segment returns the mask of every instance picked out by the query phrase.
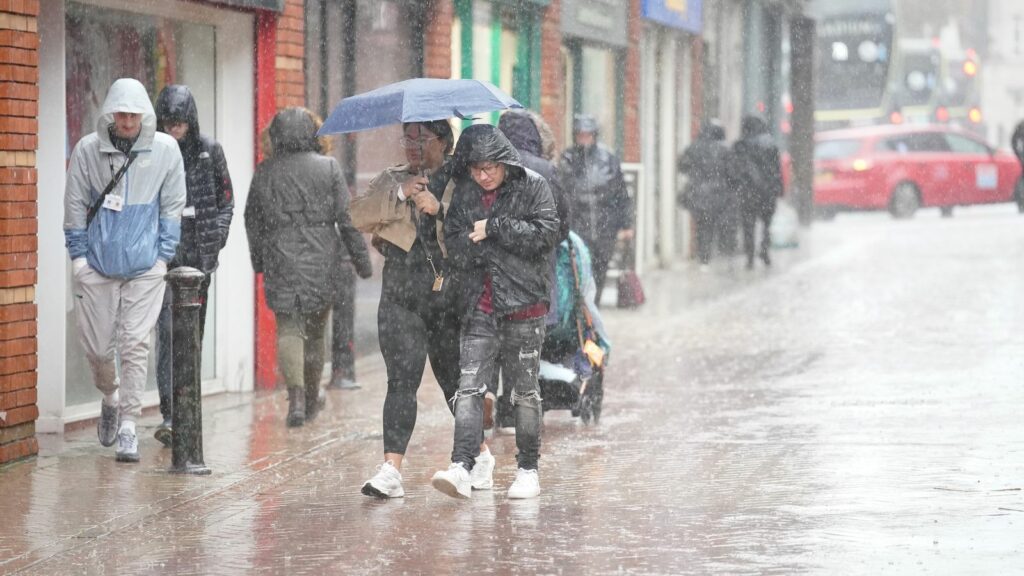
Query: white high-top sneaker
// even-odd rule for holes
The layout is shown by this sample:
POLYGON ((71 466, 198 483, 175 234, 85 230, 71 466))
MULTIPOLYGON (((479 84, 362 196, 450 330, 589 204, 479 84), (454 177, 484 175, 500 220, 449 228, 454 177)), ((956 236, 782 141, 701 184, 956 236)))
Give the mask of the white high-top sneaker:
POLYGON ((404 496, 404 492, 401 473, 394 467, 390 461, 386 461, 378 467, 377 473, 369 480, 364 484, 361 490, 362 494, 379 498, 399 498, 404 496))
POLYGON ((517 472, 515 479, 508 491, 507 497, 510 499, 527 499, 537 497, 540 493, 539 475, 536 469, 528 470, 520 468, 517 472))

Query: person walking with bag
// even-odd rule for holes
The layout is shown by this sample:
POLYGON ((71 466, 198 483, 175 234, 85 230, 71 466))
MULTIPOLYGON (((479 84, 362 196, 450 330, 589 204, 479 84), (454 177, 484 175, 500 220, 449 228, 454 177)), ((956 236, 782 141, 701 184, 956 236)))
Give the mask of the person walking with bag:
POLYGON ((251 185, 244 215, 254 272, 264 274, 264 287, 267 303, 277 320, 278 364, 287 385, 289 402, 286 421, 288 427, 297 427, 316 417, 319 407, 320 380, 324 365, 324 336, 327 319, 334 296, 334 268, 343 264, 342 245, 347 249, 357 273, 365 279, 373 272, 363 237, 352 225, 349 213, 349 193, 338 162, 325 154, 328 144, 316 137, 321 122, 314 114, 304 108, 287 108, 277 113, 267 130, 270 146, 264 149, 265 158, 257 167, 251 185))
POLYGON ((158 319, 165 289, 164 275, 179 243, 181 214, 186 202, 186 184, 182 156, 177 142, 168 135, 157 132, 157 119, 146 89, 138 80, 124 78, 114 82, 107 93, 95 131, 78 141, 69 160, 64 201, 64 233, 74 275, 75 310, 80 336, 98 389, 104 394, 96 432, 103 447, 117 443, 116 460, 124 462, 139 462, 136 423, 141 414, 143 392, 147 378, 150 335, 158 319), (120 358, 120 372, 114 363, 120 358))
MULTIPOLYGON (((201 345, 205 327, 208 293, 212 275, 217 270, 219 253, 226 244, 234 209, 233 188, 224 153, 220 144, 212 138, 200 132, 196 102, 188 87, 181 85, 169 85, 162 90, 156 101, 157 129, 171 136, 178 142, 184 162, 187 195, 185 207, 182 213, 181 239, 169 268, 188 266, 199 270, 206 275, 200 286, 199 336, 201 345)), ((162 423, 157 427, 154 437, 166 446, 170 446, 172 438, 173 390, 172 355, 172 299, 170 290, 166 290, 158 321, 157 378, 162 423)))
MULTIPOLYGON (((385 257, 378 317, 379 345, 387 367, 388 387, 383 409, 383 461, 373 476, 362 485, 361 492, 365 495, 380 498, 399 498, 404 496, 401 471, 408 445, 416 423, 418 408, 417 394, 428 357, 434 376, 450 409, 459 383, 459 334, 461 311, 456 305, 457 285, 447 262, 443 239, 443 230, 454 184, 450 182, 451 165, 446 162, 454 146, 454 134, 447 119, 404 124, 401 142, 408 163, 387 168, 371 182, 367 192, 353 200, 353 220, 360 230, 374 234, 374 244, 385 257)), ((482 455, 473 471, 472 487, 478 489, 491 489, 494 463, 486 444, 481 444, 482 455)))
POLYGON ((452 172, 457 188, 446 220, 445 241, 460 284, 460 301, 464 316, 460 341, 461 375, 455 401, 456 418, 451 466, 434 474, 432 484, 437 490, 456 498, 470 498, 472 486, 471 472, 475 466, 483 436, 482 403, 489 384, 500 376, 511 389, 515 416, 518 472, 508 492, 508 498, 533 498, 541 493, 538 472, 542 410, 538 374, 551 286, 551 262, 559 227, 555 203, 545 178, 525 168, 516 149, 495 126, 480 124, 465 128, 455 152, 452 172))

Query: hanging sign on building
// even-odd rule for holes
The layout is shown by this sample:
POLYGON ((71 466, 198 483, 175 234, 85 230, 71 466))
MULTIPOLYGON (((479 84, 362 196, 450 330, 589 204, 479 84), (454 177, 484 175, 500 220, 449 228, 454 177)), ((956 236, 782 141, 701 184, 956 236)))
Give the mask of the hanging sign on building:
POLYGON ((285 0, 207 0, 208 3, 217 4, 240 8, 267 10, 278 12, 283 12, 284 8, 285 0))
POLYGON ((642 0, 641 11, 643 17, 666 26, 683 30, 696 34, 702 33, 702 0, 642 0))
POLYGON ((627 21, 629 0, 562 0, 561 26, 563 34, 612 45, 625 47, 628 43, 628 30, 627 21))

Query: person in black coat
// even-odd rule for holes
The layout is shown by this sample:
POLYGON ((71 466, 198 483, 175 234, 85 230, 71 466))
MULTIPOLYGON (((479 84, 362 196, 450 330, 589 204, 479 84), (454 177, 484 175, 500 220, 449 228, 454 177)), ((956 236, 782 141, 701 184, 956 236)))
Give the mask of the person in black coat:
POLYGON ((266 300, 277 321, 278 364, 289 392, 288 426, 300 426, 317 415, 320 378, 324 364, 324 333, 336 286, 335 269, 349 257, 359 277, 367 278, 373 273, 365 243, 360 232, 353 227, 349 213, 350 196, 340 166, 334 158, 324 155, 324 144, 315 136, 321 122, 314 114, 302 108, 287 108, 277 113, 268 129, 270 149, 264 149, 265 159, 257 167, 252 180, 244 214, 252 264, 256 273, 263 273, 266 300))
POLYGON ((497 127, 480 124, 464 129, 453 157, 454 196, 445 221, 445 241, 452 266, 459 279, 459 305, 464 313, 460 341, 461 376, 455 402, 456 419, 451 467, 435 474, 431 485, 451 497, 470 498, 471 476, 483 436, 483 398, 490 382, 499 376, 512 390, 515 416, 518 471, 507 497, 512 498, 534 498, 540 493, 538 466, 542 410, 538 376, 551 284, 550 261, 558 235, 559 220, 549 185, 542 176, 524 166, 519 154, 497 127))
POLYGON ((754 116, 746 116, 741 121, 741 138, 733 144, 734 170, 729 171, 736 180, 739 191, 744 246, 748 270, 754 266, 755 242, 754 236, 756 224, 760 221, 763 227, 762 240, 759 255, 766 266, 770 266, 770 228, 777 202, 783 191, 781 165, 779 152, 764 121, 754 116))
POLYGON ((576 115, 574 122, 574 145, 563 153, 559 167, 562 186, 569 199, 572 229, 583 239, 591 251, 594 279, 597 287, 596 302, 600 302, 609 262, 613 254, 617 237, 632 239, 634 217, 633 204, 625 184, 619 159, 611 150, 598 141, 599 133, 597 121, 592 115, 576 115))
MULTIPOLYGON (((180 239, 175 256, 168 266, 168 270, 183 266, 195 267, 206 275, 200 287, 200 344, 204 333, 208 290, 212 275, 218 265, 219 253, 226 243, 234 208, 233 187, 222 146, 212 138, 200 132, 196 102, 188 87, 181 85, 169 85, 162 90, 158 97, 155 108, 158 129, 172 136, 178 141, 184 163, 187 191, 186 206, 182 214, 180 239)), ((172 434, 173 390, 171 335, 171 290, 166 290, 158 321, 157 378, 162 424, 156 428, 155 437, 165 445, 170 446, 172 434)))
POLYGON ((698 258, 702 266, 706 266, 710 261, 718 218, 731 204, 727 198, 732 193, 729 173, 732 162, 731 150, 725 142, 725 130, 717 120, 710 120, 703 127, 697 138, 684 152, 679 161, 679 170, 689 177, 681 199, 682 206, 691 212, 696 228, 698 258))

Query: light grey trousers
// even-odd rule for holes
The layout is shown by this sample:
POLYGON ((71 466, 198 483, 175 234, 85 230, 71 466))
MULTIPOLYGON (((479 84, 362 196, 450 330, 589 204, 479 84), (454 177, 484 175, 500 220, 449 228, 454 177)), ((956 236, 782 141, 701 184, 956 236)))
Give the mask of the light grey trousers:
POLYGON ((121 421, 135 421, 141 414, 141 398, 146 384, 151 333, 158 319, 165 289, 166 264, 158 260, 154 267, 137 277, 127 280, 104 277, 87 265, 75 272, 75 310, 82 344, 92 370, 96 387, 107 396, 119 390, 121 421), (114 363, 119 355, 121 364, 119 377, 114 363))

